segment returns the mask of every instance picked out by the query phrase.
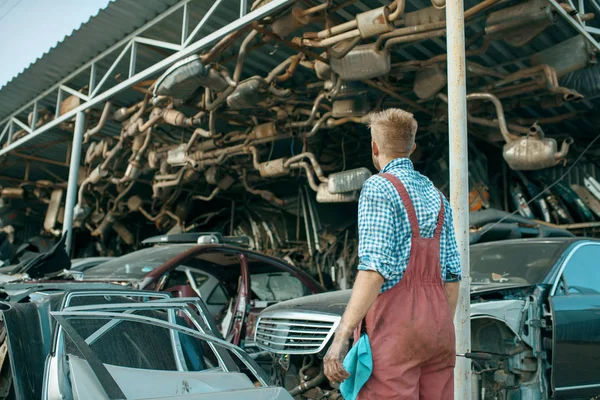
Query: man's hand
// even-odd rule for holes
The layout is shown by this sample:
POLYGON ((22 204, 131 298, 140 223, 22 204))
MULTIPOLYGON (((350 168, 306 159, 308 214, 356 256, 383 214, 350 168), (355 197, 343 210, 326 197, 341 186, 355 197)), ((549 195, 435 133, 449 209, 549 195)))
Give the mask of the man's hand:
POLYGON ((369 309, 376 299, 384 282, 384 278, 378 273, 373 271, 359 271, 356 278, 350 300, 336 332, 333 342, 324 359, 324 372, 328 379, 333 383, 341 383, 350 375, 343 369, 343 361, 349 349, 349 340, 355 328, 365 316, 369 309))
POLYGON ((324 359, 324 372, 326 376, 331 383, 341 383, 350 376, 343 366, 343 361, 349 350, 349 340, 335 337, 333 342, 328 351, 324 359))

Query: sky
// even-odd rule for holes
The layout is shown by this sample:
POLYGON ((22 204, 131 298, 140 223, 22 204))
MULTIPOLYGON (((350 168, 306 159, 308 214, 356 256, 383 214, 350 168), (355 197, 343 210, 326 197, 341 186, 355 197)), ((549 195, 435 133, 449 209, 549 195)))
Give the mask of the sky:
POLYGON ((108 4, 109 0, 0 0, 0 88, 74 30, 108 4))

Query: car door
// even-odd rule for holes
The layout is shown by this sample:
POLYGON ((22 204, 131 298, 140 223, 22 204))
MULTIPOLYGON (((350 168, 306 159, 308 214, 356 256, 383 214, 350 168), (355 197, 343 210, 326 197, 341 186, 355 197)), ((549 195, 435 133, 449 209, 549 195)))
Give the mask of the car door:
POLYGON ((210 313, 214 316, 218 315, 221 310, 227 305, 227 295, 218 279, 211 274, 188 267, 186 272, 191 276, 191 284, 194 289, 204 301, 210 313))
POLYGON ((600 394, 600 244, 582 243, 573 249, 562 265, 563 270, 553 288, 550 299, 553 321, 552 382, 556 399, 565 399, 590 398, 600 394))

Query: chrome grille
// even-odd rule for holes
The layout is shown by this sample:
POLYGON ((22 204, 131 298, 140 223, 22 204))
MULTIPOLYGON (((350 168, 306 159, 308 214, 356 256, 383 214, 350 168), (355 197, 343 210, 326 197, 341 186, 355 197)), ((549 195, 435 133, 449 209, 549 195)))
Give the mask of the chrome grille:
POLYGON ((341 317, 336 315, 307 312, 275 311, 263 314, 258 319, 255 332, 255 344, 263 350, 279 354, 312 354, 320 352, 326 345, 338 326, 341 317))

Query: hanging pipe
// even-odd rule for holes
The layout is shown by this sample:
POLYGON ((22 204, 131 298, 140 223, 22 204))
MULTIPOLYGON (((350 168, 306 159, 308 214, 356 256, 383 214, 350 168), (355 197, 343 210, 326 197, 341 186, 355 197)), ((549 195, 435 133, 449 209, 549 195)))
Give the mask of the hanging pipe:
POLYGON ((143 155, 146 151, 149 145, 152 134, 152 129, 150 126, 147 131, 144 141, 142 145, 138 151, 133 153, 129 160, 129 164, 123 177, 119 178, 114 177, 110 179, 110 182, 116 185, 122 184, 126 182, 131 181, 135 179, 139 176, 141 167, 141 159, 143 155))
POLYGON ((562 95, 565 101, 578 101, 583 100, 583 96, 575 91, 566 88, 560 87, 555 69, 545 64, 521 70, 513 74, 507 76, 502 80, 498 81, 486 86, 485 90, 493 90, 512 82, 522 79, 533 78, 541 74, 545 80, 545 82, 539 83, 540 89, 545 88, 551 93, 562 95))
MULTIPOLYGON (((357 28, 358 24, 357 20, 355 19, 341 24, 321 31, 316 33, 312 32, 306 33, 304 37, 310 38, 325 39, 344 34, 352 30, 353 34, 360 36, 360 33, 357 28)), ((388 22, 394 22, 405 12, 405 0, 395 0, 389 7, 391 13, 387 16, 388 22)))
POLYGON ((252 30, 246 37, 241 44, 232 80, 229 87, 222 92, 218 94, 216 99, 214 102, 210 102, 210 89, 206 88, 205 91, 205 110, 210 111, 216 110, 227 98, 235 89, 241 78, 244 63, 248 53, 248 45, 254 40, 258 34, 258 30, 252 30))
POLYGON ((327 112, 322 116, 312 128, 311 131, 305 134, 301 135, 302 137, 307 138, 313 137, 320 129, 323 124, 332 116, 332 112, 327 112))
POLYGON ((240 36, 248 31, 249 27, 248 26, 233 32, 221 39, 207 54, 199 56, 205 65, 213 61, 213 59, 222 54, 227 48, 231 47, 240 36))
POLYGON ((249 193, 260 196, 265 200, 278 206, 284 206, 287 202, 279 198, 272 192, 266 190, 262 190, 254 189, 249 186, 247 182, 247 173, 246 169, 243 169, 242 180, 244 187, 249 193))
POLYGON ((108 119, 112 105, 111 101, 107 101, 104 106, 100 119, 97 125, 93 128, 88 130, 84 135, 84 143, 86 143, 89 138, 97 134, 105 125, 108 119))
MULTIPOLYGON (((492 102, 496 110, 498 124, 503 137, 507 143, 509 143, 519 138, 519 136, 512 133, 508 130, 508 128, 502 104, 498 98, 492 94, 488 93, 473 93, 466 96, 466 101, 475 100, 484 100, 492 102)), ((448 103, 448 97, 445 95, 440 93, 437 97, 447 103, 448 103)))
POLYGON ((284 81, 291 78, 303 55, 301 52, 296 55, 289 57, 272 70, 265 79, 266 84, 271 84, 274 80, 280 81, 284 81), (286 71, 283 75, 279 76, 285 69, 286 71))
MULTIPOLYGON (((410 61, 393 64, 392 67, 413 67, 417 68, 417 69, 436 64, 441 63, 446 61, 448 57, 448 53, 446 53, 431 58, 425 61, 410 61)), ((488 51, 491 41, 490 37, 486 36, 481 47, 477 49, 467 50, 465 53, 466 57, 470 57, 479 56, 484 54, 488 51)))
POLYGON ((394 45, 405 43, 418 41, 440 37, 446 35, 446 29, 440 29, 438 30, 434 30, 426 32, 396 37, 387 41, 384 47, 387 49, 394 45))
POLYGON ((289 127, 294 128, 303 127, 311 125, 315 119, 320 105, 323 100, 328 95, 324 92, 321 92, 314 101, 310 116, 307 120, 298 122, 292 122, 288 124, 289 127))
POLYGON ((131 181, 131 183, 125 189, 121 191, 114 201, 113 207, 111 208, 111 212, 116 212, 118 204, 124 196, 128 194, 135 184, 136 183, 135 181, 131 181))
POLYGON ((389 7, 391 12, 388 16, 388 21, 391 22, 395 21, 403 14, 405 10, 406 2, 405 0, 395 0, 389 7))
POLYGON ((216 196, 216 195, 220 193, 221 189, 221 188, 217 186, 214 189, 209 196, 195 195, 191 198, 198 200, 206 201, 210 201, 214 199, 216 196))
POLYGON ((307 158, 311 163, 313 169, 315 173, 319 179, 322 183, 327 183, 328 181, 323 172, 322 168, 316 158, 314 154, 310 152, 305 152, 292 157, 291 157, 284 162, 284 167, 288 168, 293 163, 295 163, 305 158, 307 158))
MULTIPOLYGON (((159 189, 171 187, 180 185, 183 179, 184 173, 187 169, 187 167, 182 167, 176 175, 176 178, 172 180, 168 180, 160 182, 156 182, 152 184, 153 192, 153 198, 158 198, 159 189)), ((156 175, 155 179, 159 177, 156 175)))
POLYGON ((78 190, 77 204, 81 210, 83 206, 83 196, 84 192, 89 184, 94 184, 99 182, 100 180, 108 175, 108 171, 103 169, 98 166, 93 170, 87 178, 83 181, 78 190))
POLYGON ((307 9, 303 11, 300 15, 303 17, 313 14, 317 13, 326 9, 331 6, 332 2, 332 0, 326 0, 325 2, 321 4, 307 9))
POLYGON ((184 150, 186 153, 191 149, 198 137, 209 138, 211 138, 211 133, 201 128, 197 128, 193 133, 184 150))
POLYGON ((258 34, 258 30, 253 30, 243 41, 239 51, 238 58, 235 68, 233 76, 233 82, 239 83, 241 76, 243 68, 244 63, 247 56, 249 44, 255 39, 258 34))
POLYGON ((300 161, 289 165, 290 170, 291 169, 304 169, 306 173, 309 184, 309 185, 313 191, 318 192, 319 188, 319 186, 315 181, 311 166, 307 163, 304 161, 300 161))
MULTIPOLYGON (((381 48, 384 41, 396 37, 420 33, 435 30, 446 29, 446 21, 442 21, 440 22, 431 23, 409 27, 400 28, 388 33, 380 35, 376 43, 376 48, 381 48)), ((491 7, 501 0, 485 0, 465 11, 464 14, 465 21, 471 18, 480 12, 485 10, 491 7)))

